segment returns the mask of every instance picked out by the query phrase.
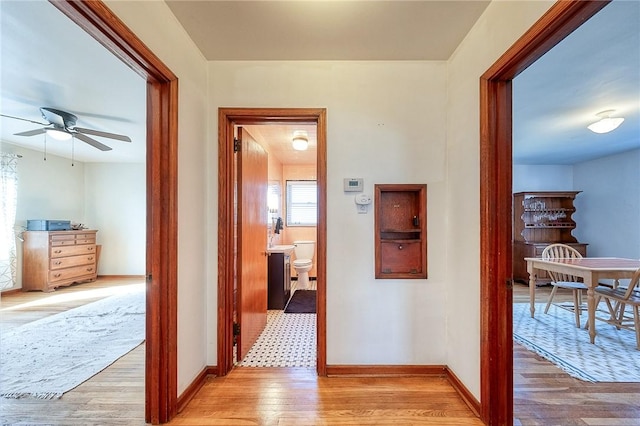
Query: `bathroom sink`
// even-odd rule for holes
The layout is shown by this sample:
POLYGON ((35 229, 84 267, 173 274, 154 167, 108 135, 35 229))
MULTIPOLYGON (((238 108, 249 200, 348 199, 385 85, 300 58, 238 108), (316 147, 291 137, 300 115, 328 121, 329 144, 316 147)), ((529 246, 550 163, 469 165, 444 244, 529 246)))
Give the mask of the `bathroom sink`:
POLYGON ((289 253, 293 251, 295 247, 294 245, 275 245, 267 248, 267 252, 272 253, 289 253))

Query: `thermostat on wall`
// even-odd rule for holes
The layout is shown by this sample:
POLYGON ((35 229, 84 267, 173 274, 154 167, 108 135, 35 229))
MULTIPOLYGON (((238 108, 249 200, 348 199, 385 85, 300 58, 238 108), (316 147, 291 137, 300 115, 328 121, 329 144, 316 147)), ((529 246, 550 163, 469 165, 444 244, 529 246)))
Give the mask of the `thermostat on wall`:
POLYGON ((344 191, 347 192, 362 192, 363 190, 363 179, 361 178, 344 178, 344 191))

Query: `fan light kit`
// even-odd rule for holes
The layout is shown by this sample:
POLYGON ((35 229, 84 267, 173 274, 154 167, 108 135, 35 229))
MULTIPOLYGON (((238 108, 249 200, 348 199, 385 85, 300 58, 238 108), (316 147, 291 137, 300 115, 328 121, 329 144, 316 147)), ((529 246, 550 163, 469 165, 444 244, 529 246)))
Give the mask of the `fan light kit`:
POLYGON ((597 115, 601 119, 596 122, 589 125, 588 129, 596 133, 601 134, 610 132, 614 130, 621 125, 625 118, 619 117, 614 118, 610 117, 616 110, 607 110, 599 113, 597 115))
POLYGON ((60 141, 68 140, 72 138, 72 134, 65 132, 65 131, 54 128, 49 128, 51 129, 46 129, 46 134, 57 140, 62 140, 60 141))

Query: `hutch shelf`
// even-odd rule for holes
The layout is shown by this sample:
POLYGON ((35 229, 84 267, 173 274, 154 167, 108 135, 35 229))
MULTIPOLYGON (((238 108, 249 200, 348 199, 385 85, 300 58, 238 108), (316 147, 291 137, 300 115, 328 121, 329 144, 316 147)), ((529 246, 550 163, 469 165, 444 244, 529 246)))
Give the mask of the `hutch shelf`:
MULTIPOLYGON (((587 244, 578 242, 571 232, 577 227, 572 215, 575 211, 574 200, 581 191, 539 191, 513 193, 513 279, 528 284, 529 278, 527 271, 525 257, 540 257, 545 247, 553 243, 563 243, 573 247, 585 257, 587 244)), ((550 278, 544 273, 537 277, 536 285, 549 284, 550 278)))

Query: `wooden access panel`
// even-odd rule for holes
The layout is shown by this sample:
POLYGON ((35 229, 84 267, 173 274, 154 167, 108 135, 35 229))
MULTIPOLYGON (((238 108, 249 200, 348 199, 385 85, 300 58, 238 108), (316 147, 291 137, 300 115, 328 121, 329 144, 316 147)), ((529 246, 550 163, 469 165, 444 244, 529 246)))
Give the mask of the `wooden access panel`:
POLYGON ((377 184, 375 188, 375 277, 379 279, 390 279, 405 278, 412 279, 427 278, 427 230, 426 226, 427 216, 426 184, 377 184))

